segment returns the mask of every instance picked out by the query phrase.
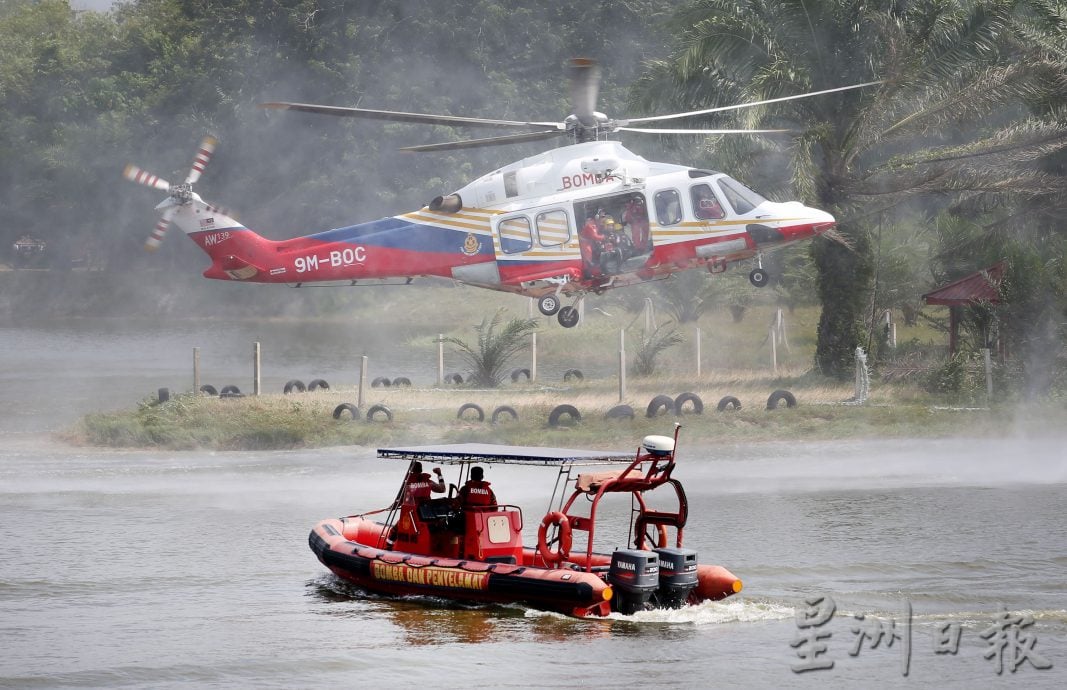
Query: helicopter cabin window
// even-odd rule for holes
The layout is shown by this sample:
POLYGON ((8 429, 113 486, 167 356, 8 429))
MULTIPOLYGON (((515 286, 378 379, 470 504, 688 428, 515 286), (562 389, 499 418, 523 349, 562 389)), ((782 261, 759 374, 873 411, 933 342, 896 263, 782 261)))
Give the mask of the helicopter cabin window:
POLYGON ((519 253, 529 250, 532 246, 532 236, 529 220, 523 216, 518 216, 499 221, 498 231, 501 249, 505 254, 519 253))
POLYGON ((667 226, 679 223, 682 219, 680 197, 677 191, 673 190, 665 190, 657 193, 655 197, 655 204, 658 223, 662 226, 667 226))
POLYGON ((544 247, 558 246, 566 243, 570 238, 570 229, 567 214, 561 210, 554 210, 538 214, 536 218, 536 226, 540 245, 544 247))
POLYGON ((756 192, 730 177, 724 176, 717 181, 720 188, 726 198, 737 214, 742 215, 748 213, 767 200, 756 192))
POLYGON ((725 217, 725 213, 714 193, 711 187, 707 184, 699 184, 691 186, 691 196, 695 218, 702 220, 713 219, 720 219, 725 217))

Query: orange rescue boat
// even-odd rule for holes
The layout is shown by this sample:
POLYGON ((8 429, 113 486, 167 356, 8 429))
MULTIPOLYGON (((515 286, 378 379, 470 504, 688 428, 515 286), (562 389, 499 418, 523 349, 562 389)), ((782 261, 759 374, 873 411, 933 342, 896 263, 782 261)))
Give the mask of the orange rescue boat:
POLYGON ((697 563, 697 552, 683 547, 683 535, 688 516, 688 504, 682 483, 673 477, 678 427, 673 437, 646 436, 635 454, 487 444, 456 444, 378 449, 379 458, 406 460, 410 465, 400 494, 391 506, 372 512, 320 521, 309 535, 309 545, 321 562, 338 576, 369 591, 395 595, 420 595, 486 603, 520 603, 579 617, 681 606, 722 599, 740 591, 743 583, 724 567, 697 563), (539 524, 536 548, 523 545, 523 513, 518 505, 496 504, 462 507, 455 483, 446 498, 404 495, 415 467, 423 462, 459 466, 462 481, 474 464, 511 464, 557 468, 557 484, 547 512, 539 524), (619 492, 632 495, 630 543, 609 553, 596 552, 593 547, 601 499, 619 492), (611 465, 592 472, 578 469, 611 465), (369 517, 384 514, 382 522, 369 517), (567 486, 574 486, 565 502, 567 486))

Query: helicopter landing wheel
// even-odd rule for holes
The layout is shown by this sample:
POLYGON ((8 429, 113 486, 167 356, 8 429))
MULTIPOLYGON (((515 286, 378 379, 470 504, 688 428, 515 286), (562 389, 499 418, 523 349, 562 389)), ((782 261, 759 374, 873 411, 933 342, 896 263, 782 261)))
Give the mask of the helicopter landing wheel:
POLYGON ((557 317, 558 322, 565 328, 572 328, 578 324, 580 316, 578 310, 573 307, 568 306, 559 310, 557 317))
POLYGON ((765 269, 757 268, 750 272, 749 277, 751 284, 757 287, 765 287, 769 280, 769 274, 765 269))
POLYGON ((543 315, 551 316, 559 312, 561 306, 560 301, 556 295, 552 294, 553 295, 545 295, 538 300, 538 308, 543 315))

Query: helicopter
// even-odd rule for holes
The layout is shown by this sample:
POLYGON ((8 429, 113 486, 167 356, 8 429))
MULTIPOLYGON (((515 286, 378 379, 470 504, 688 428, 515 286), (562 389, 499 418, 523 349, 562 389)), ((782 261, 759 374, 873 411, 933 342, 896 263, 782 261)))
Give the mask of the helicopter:
POLYGON ((193 189, 218 146, 215 137, 204 137, 185 181, 176 185, 134 165, 125 166, 125 179, 168 193, 156 209, 162 216, 144 245, 149 250, 158 249, 168 227, 174 223, 210 256, 212 263, 202 274, 209 279, 303 286, 411 283, 417 277, 438 277, 473 286, 536 298, 539 311, 569 329, 580 322, 579 302, 588 294, 667 277, 679 271, 702 267, 717 274, 733 264, 756 260, 748 280, 758 288, 767 285, 770 276, 762 266, 762 253, 824 234, 836 225, 832 214, 795 202, 772 202, 726 173, 648 160, 606 137, 620 131, 655 134, 745 134, 786 132, 778 129, 665 129, 637 125, 816 96, 880 83, 872 82, 692 112, 614 120, 595 110, 600 75, 597 62, 578 57, 568 62, 572 113, 560 122, 513 121, 286 102, 261 103, 267 109, 422 124, 523 130, 507 135, 407 147, 403 151, 428 152, 567 138, 571 143, 503 166, 408 213, 285 240, 268 240, 239 223, 232 212, 203 200, 193 189))

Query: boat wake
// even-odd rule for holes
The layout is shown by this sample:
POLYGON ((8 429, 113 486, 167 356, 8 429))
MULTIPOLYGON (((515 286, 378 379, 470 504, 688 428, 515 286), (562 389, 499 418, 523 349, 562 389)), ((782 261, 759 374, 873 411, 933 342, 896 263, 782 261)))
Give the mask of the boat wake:
MULTIPOLYGON (((705 601, 697 605, 688 606, 678 609, 657 609, 642 611, 629 615, 613 612, 604 618, 613 620, 642 623, 656 623, 698 625, 707 625, 772 621, 791 619, 796 615, 794 606, 766 600, 737 598, 719 601, 705 601)), ((525 617, 535 617, 548 616, 563 618, 569 618, 562 614, 531 609, 526 609, 525 617)))

